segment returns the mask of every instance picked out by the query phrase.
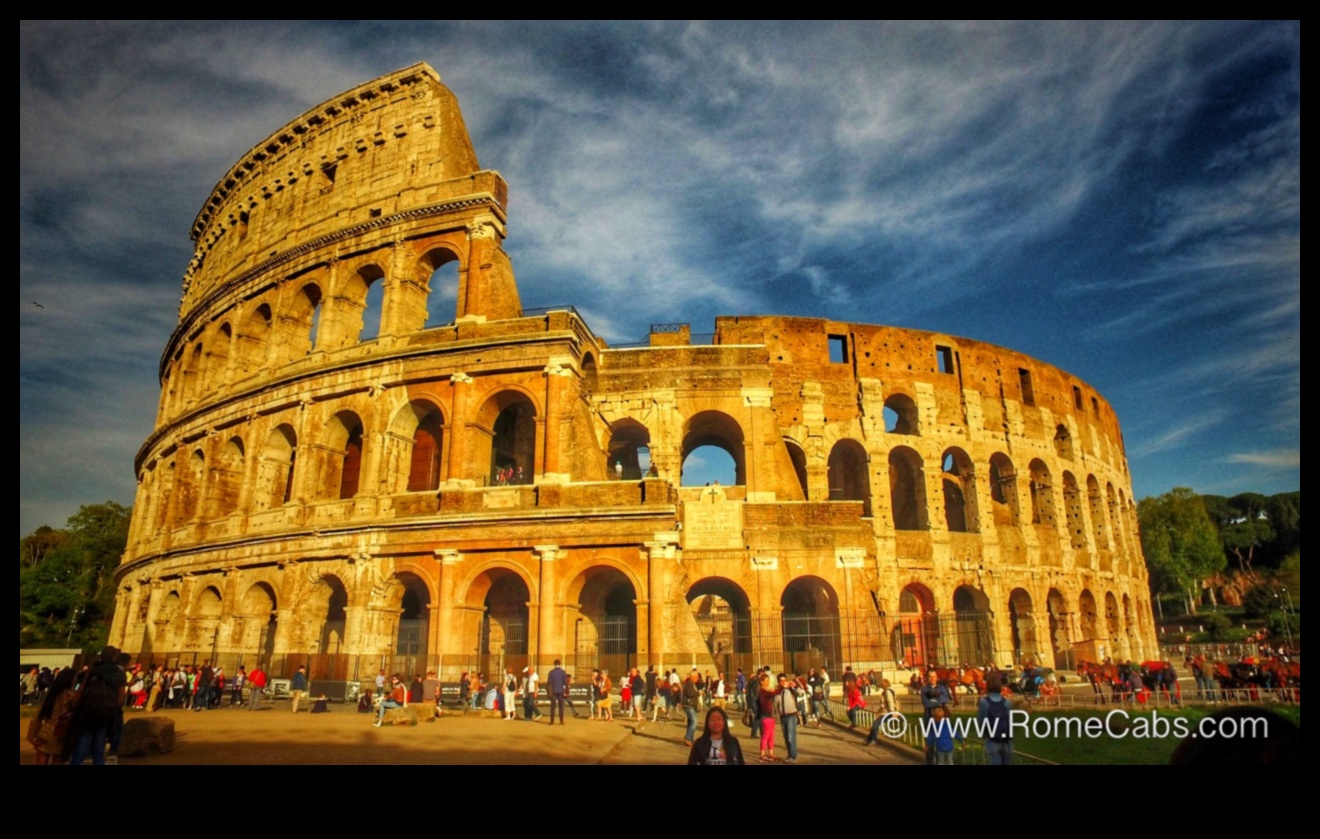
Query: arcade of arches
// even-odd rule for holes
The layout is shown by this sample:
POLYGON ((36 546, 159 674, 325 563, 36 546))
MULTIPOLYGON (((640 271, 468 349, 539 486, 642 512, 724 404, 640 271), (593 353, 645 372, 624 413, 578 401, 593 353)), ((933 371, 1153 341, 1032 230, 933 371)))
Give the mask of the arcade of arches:
POLYGON ((197 255, 185 270, 180 317, 161 354, 156 425, 136 458, 137 498, 117 586, 112 642, 145 657, 278 662, 277 673, 307 661, 318 678, 353 679, 387 667, 444 674, 568 661, 574 668, 644 666, 893 668, 902 665, 1037 661, 1058 666, 1082 656, 1147 657, 1155 651, 1154 622, 1122 434, 1112 406, 1077 376, 1008 348, 929 331, 801 317, 722 315, 705 336, 685 324, 655 324, 641 343, 611 345, 572 306, 524 307, 505 249, 510 187, 497 172, 480 168, 454 94, 420 63, 365 83, 301 115, 254 147, 220 178, 191 229, 197 255))

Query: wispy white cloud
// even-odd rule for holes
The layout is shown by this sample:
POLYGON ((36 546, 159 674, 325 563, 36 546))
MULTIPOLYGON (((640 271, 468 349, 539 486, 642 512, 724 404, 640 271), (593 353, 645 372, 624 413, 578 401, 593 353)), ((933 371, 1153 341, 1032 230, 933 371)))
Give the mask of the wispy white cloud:
POLYGON ((1277 469, 1295 468, 1300 466, 1300 450, 1276 450, 1272 451, 1244 452, 1231 454, 1227 460, 1231 463, 1238 463, 1277 469))

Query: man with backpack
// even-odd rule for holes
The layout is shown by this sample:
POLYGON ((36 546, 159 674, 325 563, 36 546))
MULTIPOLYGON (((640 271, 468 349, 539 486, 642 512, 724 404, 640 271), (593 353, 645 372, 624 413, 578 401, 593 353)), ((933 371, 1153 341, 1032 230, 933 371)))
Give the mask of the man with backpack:
POLYGON ((978 724, 984 737, 984 747, 988 765, 1012 765, 1013 749, 1009 701, 1002 695, 1002 681, 999 673, 993 673, 987 678, 986 695, 979 701, 977 714, 978 724))
POLYGON ((127 692, 126 672, 115 662, 121 653, 114 646, 108 646, 102 650, 97 662, 90 670, 78 690, 79 694, 75 705, 71 731, 73 746, 70 765, 79 766, 90 756, 93 765, 106 765, 106 742, 120 717, 127 692))

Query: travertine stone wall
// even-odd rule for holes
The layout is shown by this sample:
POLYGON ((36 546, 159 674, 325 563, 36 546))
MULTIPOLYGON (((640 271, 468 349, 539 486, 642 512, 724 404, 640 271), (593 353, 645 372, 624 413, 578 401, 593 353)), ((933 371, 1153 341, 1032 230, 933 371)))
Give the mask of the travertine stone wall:
POLYGON ((687 325, 658 328, 649 346, 610 349, 572 309, 524 310, 503 248, 507 186, 496 172, 480 170, 454 97, 421 63, 360 86, 302 115, 253 149, 218 183, 192 228, 198 251, 186 273, 180 321, 162 356, 158 425, 137 455, 138 491, 112 640, 132 651, 309 657, 324 674, 342 678, 343 656, 389 657, 447 674, 564 658, 574 665, 871 666, 1035 661, 1064 667, 1077 654, 1143 659, 1156 653, 1148 587, 1119 424, 1107 402, 1079 378, 1015 351, 938 333, 804 318, 720 317, 712 343, 695 345, 687 325), (730 485, 684 486, 683 463, 702 445, 722 448, 736 464, 730 485))

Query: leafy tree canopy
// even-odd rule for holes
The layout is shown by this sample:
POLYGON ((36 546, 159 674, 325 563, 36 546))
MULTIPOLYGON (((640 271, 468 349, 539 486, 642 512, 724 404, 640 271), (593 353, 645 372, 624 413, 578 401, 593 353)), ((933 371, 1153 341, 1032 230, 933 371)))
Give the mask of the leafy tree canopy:
POLYGON ((85 505, 59 530, 44 526, 20 540, 20 646, 66 646, 93 648, 104 643, 114 605, 113 575, 126 545, 131 509, 112 501, 101 504, 85 505))

